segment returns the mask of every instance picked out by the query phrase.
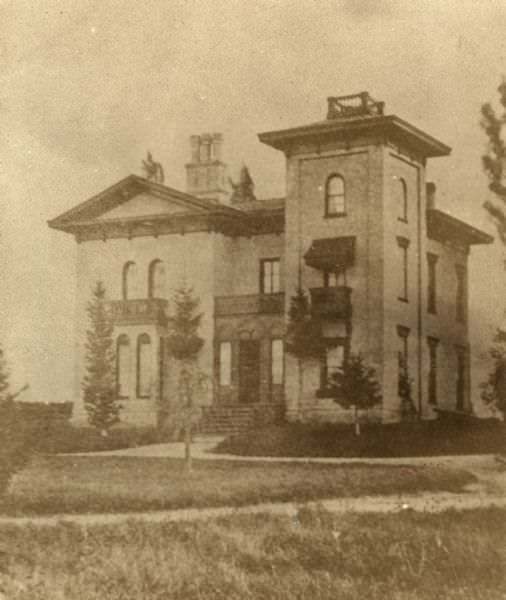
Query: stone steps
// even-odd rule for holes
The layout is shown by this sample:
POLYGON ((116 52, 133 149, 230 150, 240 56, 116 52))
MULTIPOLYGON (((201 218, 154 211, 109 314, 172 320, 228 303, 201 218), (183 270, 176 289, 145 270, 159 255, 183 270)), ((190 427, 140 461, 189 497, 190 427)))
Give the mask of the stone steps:
POLYGON ((205 434, 226 435, 233 435, 280 420, 282 415, 283 409, 282 405, 270 403, 261 403, 263 404, 239 405, 216 405, 209 407, 205 407, 199 429, 199 433, 205 434))

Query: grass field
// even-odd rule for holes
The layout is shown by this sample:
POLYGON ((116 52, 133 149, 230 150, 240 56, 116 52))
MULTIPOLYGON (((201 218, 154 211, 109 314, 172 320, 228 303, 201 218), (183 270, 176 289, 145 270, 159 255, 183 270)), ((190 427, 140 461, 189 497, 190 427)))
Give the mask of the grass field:
POLYGON ((334 516, 323 511, 302 509, 296 518, 276 517, 262 514, 194 523, 150 523, 131 522, 120 525, 83 528, 69 524, 43 528, 10 526, 0 527, 0 586, 5 598, 12 600, 222 600, 287 600, 312 598, 316 600, 497 600, 506 598, 506 512, 496 509, 444 513, 436 515, 409 513, 390 515, 334 516))
POLYGON ((462 470, 451 470, 431 466, 421 467, 356 464, 336 465, 292 463, 255 463, 224 461, 195 461, 193 474, 184 474, 182 461, 177 459, 92 456, 42 456, 36 458, 29 467, 15 477, 9 492, 0 504, 0 512, 6 514, 37 514, 134 511, 195 507, 253 504, 270 501, 306 501, 326 498, 381 494, 414 493, 420 491, 462 491, 463 486, 476 480, 474 476, 462 470))

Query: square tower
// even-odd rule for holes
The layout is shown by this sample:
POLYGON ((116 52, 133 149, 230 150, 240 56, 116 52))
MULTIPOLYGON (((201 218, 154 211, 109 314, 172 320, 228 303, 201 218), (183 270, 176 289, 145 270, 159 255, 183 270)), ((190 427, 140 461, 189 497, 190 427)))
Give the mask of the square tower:
POLYGON ((398 391, 400 360, 405 359, 413 389, 414 408, 423 416, 427 413, 423 392, 424 354, 424 328, 426 267, 422 259, 426 254, 427 236, 425 182, 426 158, 449 155, 450 148, 397 117, 384 114, 384 103, 375 101, 366 91, 355 95, 328 98, 327 118, 312 125, 260 134, 260 141, 284 152, 287 160, 286 236, 285 251, 287 304, 299 285, 310 294, 312 311, 322 320, 328 349, 320 364, 304 364, 304 391, 299 395, 296 361, 287 356, 286 396, 289 402, 287 414, 297 418, 307 414, 327 419, 337 415, 336 405, 331 398, 325 398, 330 376, 350 352, 361 353, 369 366, 375 367, 383 392, 383 402, 375 417, 384 421, 399 421, 402 409, 398 391))

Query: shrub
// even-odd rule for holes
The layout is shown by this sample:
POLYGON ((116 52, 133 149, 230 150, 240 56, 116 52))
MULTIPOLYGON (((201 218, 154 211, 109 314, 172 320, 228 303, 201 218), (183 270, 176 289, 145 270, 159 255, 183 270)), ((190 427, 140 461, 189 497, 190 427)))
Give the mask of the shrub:
POLYGON ((0 496, 4 494, 7 490, 10 482, 15 473, 22 469, 28 462, 35 448, 36 440, 33 429, 34 423, 23 418, 23 414, 16 402, 10 399, 6 399, 0 402, 0 496))

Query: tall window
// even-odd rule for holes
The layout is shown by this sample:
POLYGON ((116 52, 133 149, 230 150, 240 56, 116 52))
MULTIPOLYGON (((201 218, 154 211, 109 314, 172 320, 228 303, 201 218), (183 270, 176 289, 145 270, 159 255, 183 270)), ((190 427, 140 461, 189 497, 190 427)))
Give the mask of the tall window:
POLYGON ((341 269, 336 271, 323 271, 323 283, 324 287, 331 287, 346 286, 346 269, 341 269))
POLYGON ((280 261, 277 257, 276 259, 266 259, 261 261, 260 266, 260 289, 262 294, 269 294, 278 293, 280 290, 280 261))
POLYGON ((438 256, 434 254, 429 253, 427 254, 428 268, 428 312, 435 314, 436 312, 436 267, 438 256))
POLYGON ((408 340, 410 329, 403 326, 397 326, 397 331, 399 340, 398 361, 398 392, 400 396, 403 389, 402 379, 408 375, 409 365, 409 351, 408 340))
POLYGON ((343 178, 337 175, 332 175, 327 181, 325 195, 325 216, 337 216, 344 215, 346 211, 345 194, 345 187, 343 178))
POLYGON ((408 199, 407 186, 405 180, 401 178, 395 177, 395 192, 397 205, 398 217, 399 221, 408 222, 408 199))
POLYGON ((324 354, 321 367, 321 388, 323 389, 329 386, 333 383, 333 376, 338 373, 343 364, 345 357, 345 350, 344 341, 340 341, 337 345, 333 346, 327 347, 324 354))
POLYGON ((123 334, 117 338, 116 353, 116 377, 117 393, 120 398, 126 398, 130 397, 131 365, 131 351, 130 342, 128 336, 123 334))
POLYGON ((271 343, 271 381, 273 385, 279 385, 283 383, 284 352, 283 339, 273 339, 271 343))
POLYGON ((467 302, 467 274, 465 266, 461 265, 456 265, 457 288, 456 295, 456 317, 457 321, 462 322, 466 322, 467 302))
POLYGON ((149 335, 145 333, 139 335, 137 343, 137 398, 149 398, 151 394, 151 372, 152 366, 151 343, 149 335))
POLYGON ((148 292, 148 298, 166 298, 166 272, 165 265, 162 261, 157 259, 151 262, 149 269, 148 292))
POLYGON ((229 386, 231 383, 232 357, 232 346, 231 342, 221 342, 219 348, 219 382, 221 386, 229 386))
POLYGON ((400 255, 399 276, 399 293, 398 298, 403 301, 408 302, 408 257, 409 239, 401 237, 397 237, 398 246, 400 255))
POLYGON ((130 261, 125 264, 123 268, 122 281, 122 296, 124 300, 135 298, 137 294, 137 266, 135 262, 130 261))
POLYGON ((429 337, 428 339, 429 351, 429 362, 428 385, 428 399, 429 403, 433 405, 437 405, 437 349, 439 340, 435 338, 429 337))

